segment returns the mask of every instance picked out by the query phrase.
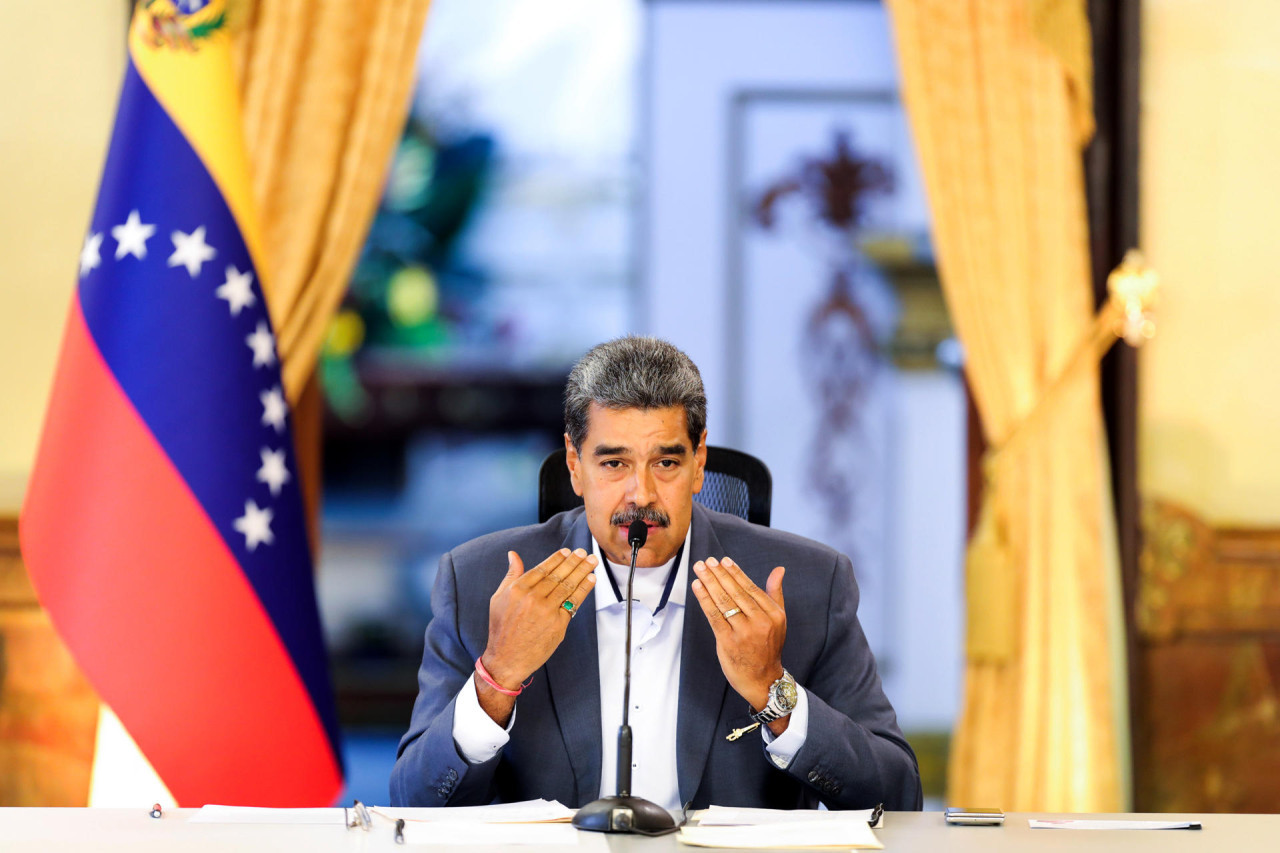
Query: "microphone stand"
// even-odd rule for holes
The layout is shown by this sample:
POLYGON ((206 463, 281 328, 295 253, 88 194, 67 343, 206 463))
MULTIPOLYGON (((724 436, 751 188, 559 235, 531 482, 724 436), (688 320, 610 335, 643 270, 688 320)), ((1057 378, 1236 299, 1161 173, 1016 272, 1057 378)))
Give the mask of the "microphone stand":
POLYGON ((627 610, 623 708, 621 724, 618 731, 617 754, 616 796, 601 798, 580 808, 571 822, 577 829, 600 832, 649 835, 661 835, 675 831, 677 827, 670 813, 657 804, 642 798, 631 796, 632 732, 629 723, 629 708, 631 649, 631 616, 634 575, 639 551, 647 540, 648 530, 644 522, 637 520, 628 527, 628 541, 631 546, 631 555, 626 597, 627 610))

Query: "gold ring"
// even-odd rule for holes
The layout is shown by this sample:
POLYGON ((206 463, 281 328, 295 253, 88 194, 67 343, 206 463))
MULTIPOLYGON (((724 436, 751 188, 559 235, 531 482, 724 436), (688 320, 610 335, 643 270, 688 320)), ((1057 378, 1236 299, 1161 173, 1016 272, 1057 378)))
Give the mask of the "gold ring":
POLYGON ((574 615, 575 610, 577 605, 570 600, 566 599, 562 604, 562 608, 568 612, 571 616, 574 615))
POLYGON ((726 620, 735 615, 739 614, 741 611, 740 609, 735 607, 723 613, 723 615, 726 620))

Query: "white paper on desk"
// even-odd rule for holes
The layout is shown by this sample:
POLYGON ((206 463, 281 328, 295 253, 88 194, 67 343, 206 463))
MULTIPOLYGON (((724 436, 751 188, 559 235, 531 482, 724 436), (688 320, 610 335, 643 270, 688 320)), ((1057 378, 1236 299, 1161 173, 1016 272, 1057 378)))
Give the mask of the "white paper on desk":
POLYGON ((805 820, 788 823, 775 823, 756 826, 712 826, 683 827, 678 837, 680 842, 694 846, 738 848, 821 848, 826 847, 876 849, 884 849, 865 819, 859 820, 805 820))
POLYGON ((581 833, 570 824, 558 823, 526 823, 522 824, 443 821, 406 823, 403 832, 405 845, 426 845, 454 847, 468 845, 533 845, 578 846, 581 833))
POLYGON ((726 807, 712 805, 698 814, 697 826, 745 826, 820 820, 856 820, 869 821, 873 813, 873 809, 841 811, 832 811, 813 809, 798 809, 794 810, 726 807))
POLYGON ((1193 821, 1128 820, 1058 819, 1054 820, 1031 819, 1027 822, 1032 829, 1106 830, 1168 830, 1200 828, 1201 823, 1193 821))
POLYGON ((369 810, 390 819, 405 818, 407 823, 424 822, 518 823, 568 823, 572 818, 575 812, 554 800, 539 799, 520 802, 458 807, 441 807, 408 811, 391 808, 373 807, 369 810))
POLYGON ((196 814, 189 818, 187 822, 200 823, 270 824, 295 825, 346 825, 345 810, 341 808, 275 808, 214 805, 205 805, 196 814))

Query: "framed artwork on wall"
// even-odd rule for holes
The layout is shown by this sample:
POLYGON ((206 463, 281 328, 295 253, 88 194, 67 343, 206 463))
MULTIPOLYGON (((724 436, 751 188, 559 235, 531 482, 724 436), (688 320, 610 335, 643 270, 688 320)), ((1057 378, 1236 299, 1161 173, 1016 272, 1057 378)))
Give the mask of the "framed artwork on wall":
POLYGON ((896 371, 887 354, 901 313, 896 292, 873 258, 888 244, 908 250, 927 234, 927 215, 903 109, 892 90, 741 89, 732 96, 727 125, 728 204, 726 328, 739 330, 725 340, 729 389, 738 407, 743 449, 766 449, 775 463, 776 526, 825 542, 851 557, 862 594, 861 622, 884 669, 892 671, 893 590, 890 499, 895 487, 896 371))

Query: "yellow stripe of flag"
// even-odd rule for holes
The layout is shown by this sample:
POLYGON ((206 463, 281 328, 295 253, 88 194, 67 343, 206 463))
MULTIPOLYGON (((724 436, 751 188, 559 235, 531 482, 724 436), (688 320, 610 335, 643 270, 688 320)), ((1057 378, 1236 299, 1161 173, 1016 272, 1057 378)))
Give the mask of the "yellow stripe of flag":
POLYGON ((139 0, 129 34, 129 51, 139 74, 195 150, 219 188, 237 222, 261 281, 265 267, 260 225, 252 193, 251 172, 243 132, 241 107, 232 60, 225 0, 213 0, 193 14, 185 14, 171 0, 139 0))

